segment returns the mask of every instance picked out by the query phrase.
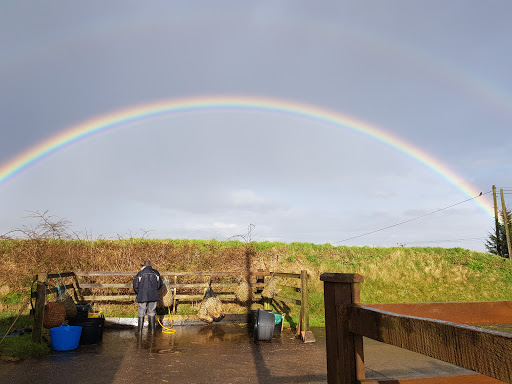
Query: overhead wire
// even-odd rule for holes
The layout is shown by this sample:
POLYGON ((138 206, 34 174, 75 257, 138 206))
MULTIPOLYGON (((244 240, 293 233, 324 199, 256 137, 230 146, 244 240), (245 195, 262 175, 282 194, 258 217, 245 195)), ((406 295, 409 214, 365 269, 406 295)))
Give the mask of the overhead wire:
POLYGON ((406 245, 411 244, 430 243, 450 242, 461 241, 481 241, 486 239, 481 237, 476 238, 470 238, 454 239, 434 240, 421 241, 405 242, 399 244, 406 245))
POLYGON ((363 237, 375 233, 388 229, 404 224, 409 222, 414 221, 433 214, 440 212, 453 207, 467 202, 486 195, 493 192, 489 191, 484 193, 482 192, 478 195, 460 202, 451 205, 434 211, 428 213, 411 219, 407 220, 382 228, 369 232, 342 240, 332 243, 333 245, 358 238, 363 237))

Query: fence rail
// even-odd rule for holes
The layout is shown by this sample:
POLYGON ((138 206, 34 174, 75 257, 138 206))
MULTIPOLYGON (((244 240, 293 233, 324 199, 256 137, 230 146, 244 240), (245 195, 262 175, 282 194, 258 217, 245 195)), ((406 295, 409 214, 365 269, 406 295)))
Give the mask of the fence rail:
MULTIPOLYGON (((197 272, 174 272, 164 271, 159 273, 162 276, 204 276, 208 277, 212 276, 219 277, 227 277, 238 276, 242 275, 246 277, 249 276, 269 276, 273 273, 262 271, 238 272, 203 272, 205 271, 197 272)), ((89 272, 83 271, 77 271, 75 272, 69 272, 75 275, 80 277, 103 276, 129 276, 134 277, 139 271, 93 271, 89 272)), ((54 278, 59 277, 59 274, 50 274, 54 278)), ((278 275, 288 275, 284 273, 278 273, 278 275)), ((296 276, 300 276, 300 274, 289 274, 296 276)), ((63 277, 65 276, 61 274, 63 277)))
POLYGON ((508 301, 498 301, 496 302, 452 302, 430 303, 393 303, 371 304, 365 304, 363 306, 404 315, 434 319, 469 325, 479 325, 508 324, 512 323, 512 302, 508 301))
MULTIPOLYGON (((324 289, 326 324, 326 339, 328 383, 365 383, 363 336, 416 352, 466 368, 508 383, 512 383, 512 335, 434 318, 439 312, 439 308, 449 308, 451 303, 411 304, 380 304, 360 305, 360 284, 364 281, 362 276, 355 274, 341 274, 323 273, 320 278, 324 283, 324 289), (378 308, 386 308, 415 314, 415 316, 390 312, 378 308)), ((456 312, 472 313, 468 320, 477 324, 491 324, 492 309, 500 308, 494 323, 512 323, 512 302, 496 302, 489 303, 453 303, 454 309, 441 316, 462 319, 456 312)), ((458 377, 443 377, 443 383, 456 382, 458 377)), ((486 382, 485 375, 480 382, 486 382)))

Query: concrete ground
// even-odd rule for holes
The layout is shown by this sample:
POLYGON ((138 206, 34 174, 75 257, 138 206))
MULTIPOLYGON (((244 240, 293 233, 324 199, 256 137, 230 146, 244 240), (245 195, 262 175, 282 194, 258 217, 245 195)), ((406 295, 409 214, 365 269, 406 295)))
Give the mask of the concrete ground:
MULTIPOLYGON (((327 383, 325 356, 325 329, 312 329, 316 338, 316 343, 305 343, 295 338, 293 333, 285 330, 279 338, 275 338, 270 342, 254 342, 247 326, 225 325, 175 326, 176 334, 157 333, 153 336, 145 332, 138 338, 133 327, 115 328, 106 326, 101 343, 91 345, 81 345, 75 351, 53 352, 43 359, 30 359, 15 363, 5 362, 0 363, 0 383, 79 384, 110 383, 116 384, 131 383, 183 383, 189 384, 214 383, 323 383, 327 383)), ((473 375, 473 372, 402 349, 365 339, 364 345, 367 379, 395 379, 458 375, 473 375)))

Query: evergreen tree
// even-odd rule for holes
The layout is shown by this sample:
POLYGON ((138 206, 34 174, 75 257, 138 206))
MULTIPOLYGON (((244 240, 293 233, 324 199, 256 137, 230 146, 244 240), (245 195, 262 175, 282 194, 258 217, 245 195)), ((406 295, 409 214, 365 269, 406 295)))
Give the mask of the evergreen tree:
MULTIPOLYGON (((494 231, 490 233, 485 245, 489 253, 493 254, 498 255, 505 258, 509 258, 507 242, 504 221, 504 216, 502 210, 500 213, 501 218, 501 222, 498 223, 498 229, 497 233, 494 231)), ((509 210, 505 207, 506 212, 509 231, 512 230, 512 223, 511 214, 509 210)))

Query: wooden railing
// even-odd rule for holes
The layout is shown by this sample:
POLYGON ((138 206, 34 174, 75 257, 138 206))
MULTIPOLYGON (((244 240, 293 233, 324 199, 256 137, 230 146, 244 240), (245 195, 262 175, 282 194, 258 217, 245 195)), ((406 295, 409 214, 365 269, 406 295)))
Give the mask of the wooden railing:
MULTIPOLYGON (((492 324, 492 309, 500 308, 494 323, 512 323, 512 302, 490 303, 438 303, 413 305, 401 304, 380 304, 360 305, 360 284, 364 281, 362 276, 357 274, 331 273, 323 273, 320 278, 324 283, 327 365, 328 383, 352 384, 366 382, 364 363, 363 336, 426 355, 482 374, 512 384, 512 335, 439 319, 444 317, 463 322, 465 312, 471 324, 492 324), (395 313, 379 309, 387 307, 391 311, 402 311, 406 314, 395 313), (452 304, 454 310, 441 312, 452 304)), ((450 378, 444 377, 442 383, 449 383, 450 378)))
MULTIPOLYGON (((135 295, 132 288, 132 280, 138 271, 74 271, 76 272, 39 273, 36 277, 36 291, 31 294, 35 299, 33 341, 41 342, 43 316, 45 303, 48 295, 58 293, 55 285, 59 284, 61 288, 69 290, 77 303, 94 303, 99 302, 132 304, 135 300, 135 295), (119 278, 123 282, 111 283, 97 282, 108 278, 119 278)), ((260 270, 243 274, 253 291, 253 302, 261 301, 265 309, 269 309, 281 302, 300 306, 300 316, 298 330, 298 334, 304 338, 304 332, 310 334, 309 327, 308 273, 304 270, 299 274, 264 271, 260 270), (277 287, 301 294, 299 298, 289 297, 278 293, 271 299, 261 298, 261 292, 270 276, 274 276, 279 279, 277 287), (300 287, 288 282, 290 280, 300 279, 300 287)), ((172 272, 164 271, 159 274, 165 279, 169 280, 168 288, 173 289, 175 302, 172 308, 176 314, 176 303, 190 303, 202 300, 205 290, 212 280, 212 287, 222 301, 235 301, 234 291, 238 284, 236 279, 241 276, 240 272, 172 272), (202 278, 203 282, 196 282, 202 278)))

